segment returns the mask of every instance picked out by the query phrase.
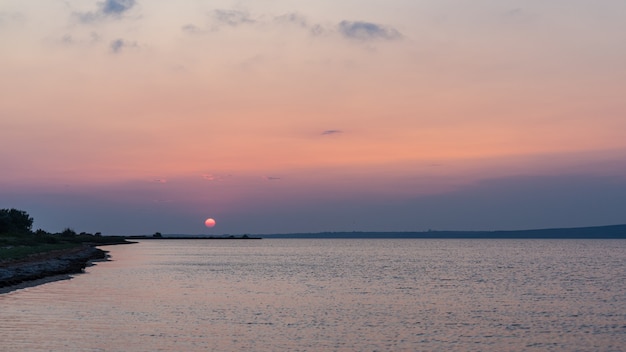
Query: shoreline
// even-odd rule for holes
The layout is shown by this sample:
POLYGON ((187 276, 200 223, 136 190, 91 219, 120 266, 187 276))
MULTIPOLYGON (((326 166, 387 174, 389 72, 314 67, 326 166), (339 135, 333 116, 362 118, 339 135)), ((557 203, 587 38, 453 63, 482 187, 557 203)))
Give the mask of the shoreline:
POLYGON ((22 288, 34 286, 45 283, 70 278, 70 274, 82 273, 85 267, 89 266, 93 261, 102 260, 106 260, 108 252, 90 245, 84 245, 80 247, 43 253, 18 260, 4 262, 0 262, 0 294, 16 290, 22 288))

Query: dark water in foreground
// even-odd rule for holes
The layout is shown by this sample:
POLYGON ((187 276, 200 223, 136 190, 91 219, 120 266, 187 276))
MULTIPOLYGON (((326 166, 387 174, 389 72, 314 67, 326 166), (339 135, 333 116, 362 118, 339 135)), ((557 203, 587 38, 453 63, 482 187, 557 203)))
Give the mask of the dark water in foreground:
POLYGON ((435 351, 626 351, 626 240, 299 240, 273 239, 257 241, 235 241, 187 240, 145 241, 139 244, 109 247, 113 261, 98 264, 72 279, 45 284, 0 295, 0 351, 435 351))

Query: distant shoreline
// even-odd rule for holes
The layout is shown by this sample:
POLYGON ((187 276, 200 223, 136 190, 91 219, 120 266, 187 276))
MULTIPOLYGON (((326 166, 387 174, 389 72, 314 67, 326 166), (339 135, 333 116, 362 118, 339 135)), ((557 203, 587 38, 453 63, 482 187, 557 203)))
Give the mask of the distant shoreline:
POLYGON ((588 227, 517 230, 473 231, 440 231, 436 230, 422 231, 407 231, 403 232, 397 231, 374 231, 370 232, 360 231, 349 232, 345 231, 306 233, 254 234, 236 235, 202 235, 166 234, 159 236, 125 236, 129 240, 141 240, 145 239, 156 240, 162 239, 171 240, 179 239, 196 240, 236 240, 259 239, 351 239, 412 239, 535 239, 626 239, 626 224, 614 225, 588 227))
POLYGON ((626 239, 626 224, 622 225, 615 225, 588 227, 523 230, 498 231, 436 231, 432 230, 419 232, 331 232, 309 233, 275 234, 269 234, 257 235, 263 238, 312 238, 363 239, 401 239, 405 238, 409 239, 413 238, 418 239, 626 239))
POLYGON ((136 236, 126 236, 125 238, 128 240, 171 240, 182 239, 205 240, 259 240, 263 238, 259 236, 241 235, 243 236, 201 236, 179 235, 174 235, 152 236, 143 236, 140 235, 136 236))

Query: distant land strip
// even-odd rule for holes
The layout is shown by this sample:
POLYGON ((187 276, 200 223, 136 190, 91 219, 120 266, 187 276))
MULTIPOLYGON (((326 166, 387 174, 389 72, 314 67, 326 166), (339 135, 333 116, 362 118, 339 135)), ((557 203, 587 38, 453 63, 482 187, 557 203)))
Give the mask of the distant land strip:
POLYGON ((296 233, 264 234, 224 235, 198 235, 176 234, 165 234, 157 236, 140 235, 136 236, 126 236, 125 238, 130 240, 151 239, 233 239, 238 240, 270 238, 281 239, 322 239, 326 238, 349 239, 401 239, 405 238, 440 239, 626 239, 626 224, 619 225, 598 226, 590 227, 560 228, 521 230, 470 231, 442 231, 438 230, 418 231, 406 231, 402 232, 394 231, 384 231, 368 232, 364 231, 340 232, 296 233))
POLYGON ((195 239, 218 240, 250 240, 263 239, 258 236, 245 235, 237 236, 229 235, 217 236, 195 235, 197 236, 189 235, 183 235, 171 234, 173 235, 150 236, 142 235, 128 236, 124 237, 129 240, 152 239, 158 240, 187 239, 195 239))
POLYGON ((309 233, 275 234, 271 234, 255 235, 264 238, 312 238, 365 239, 401 239, 405 238, 438 239, 626 239, 626 224, 620 225, 599 226, 591 227, 563 228, 505 231, 439 231, 433 230, 418 232, 331 232, 309 233))

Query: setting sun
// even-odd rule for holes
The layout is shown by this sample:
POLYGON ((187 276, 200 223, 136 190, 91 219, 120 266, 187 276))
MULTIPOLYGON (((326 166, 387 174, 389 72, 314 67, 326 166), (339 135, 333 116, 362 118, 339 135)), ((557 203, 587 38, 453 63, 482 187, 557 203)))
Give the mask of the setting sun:
POLYGON ((212 218, 207 218, 204 223, 206 227, 211 228, 215 226, 216 225, 216 221, 212 218))

